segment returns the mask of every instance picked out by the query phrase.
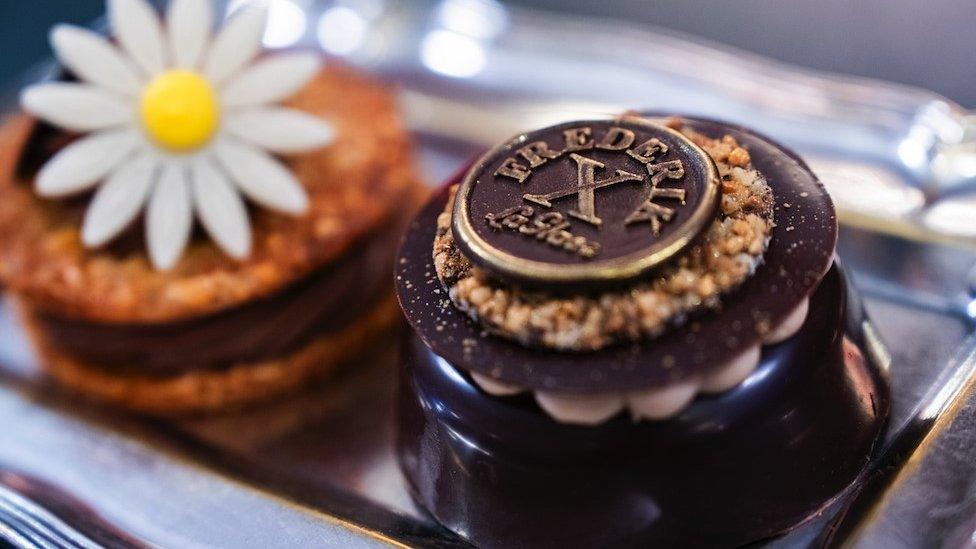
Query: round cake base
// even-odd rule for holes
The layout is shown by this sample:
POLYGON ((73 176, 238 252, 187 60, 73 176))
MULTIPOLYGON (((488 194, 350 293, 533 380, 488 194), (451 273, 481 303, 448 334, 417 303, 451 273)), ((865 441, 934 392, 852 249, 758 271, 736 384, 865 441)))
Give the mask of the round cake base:
POLYGON ((623 415, 595 427, 560 424, 545 415, 528 396, 499 398, 486 395, 461 371, 431 351, 414 335, 403 348, 399 411, 398 458, 416 501, 442 524, 478 547, 547 546, 736 546, 776 536, 808 520, 854 483, 872 455, 888 415, 889 391, 885 369, 873 360, 866 337, 864 312, 836 263, 812 296, 808 317, 800 331, 784 342, 764 348, 760 366, 739 386, 718 396, 701 396, 677 417, 662 422, 635 422, 623 415))

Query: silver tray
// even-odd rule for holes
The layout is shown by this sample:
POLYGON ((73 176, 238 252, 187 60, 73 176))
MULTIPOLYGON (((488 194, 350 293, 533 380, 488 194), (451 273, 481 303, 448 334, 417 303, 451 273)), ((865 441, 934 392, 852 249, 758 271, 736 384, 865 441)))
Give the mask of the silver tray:
MULTIPOLYGON (((417 139, 421 169, 431 185, 443 179, 483 147, 522 129, 572 118, 609 116, 634 107, 711 116, 749 125, 799 150, 832 190, 844 225, 838 254, 854 275, 888 356, 894 394, 892 416, 884 443, 863 476, 818 517, 768 546, 797 547, 847 544, 870 547, 963 546, 972 543, 976 522, 976 407, 972 379, 976 361, 974 279, 970 271, 976 263, 976 142, 973 118, 949 101, 930 92, 878 82, 813 73, 655 29, 506 8, 485 0, 406 4, 369 0, 330 2, 274 0, 269 45, 314 44, 393 83, 417 139)), ((81 403, 45 383, 8 304, 0 309, 0 541, 26 547, 163 546, 167 547, 464 546, 464 542, 435 524, 411 503, 392 453, 395 338, 328 382, 284 402, 232 415, 170 422, 129 416, 81 403)))

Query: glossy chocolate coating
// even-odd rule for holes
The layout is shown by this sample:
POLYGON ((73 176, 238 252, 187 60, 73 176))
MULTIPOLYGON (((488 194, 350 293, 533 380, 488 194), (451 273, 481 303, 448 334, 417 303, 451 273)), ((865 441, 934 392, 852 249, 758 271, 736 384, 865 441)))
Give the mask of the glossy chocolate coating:
POLYGON ((832 202, 820 182, 795 155, 766 138, 742 128, 704 120, 688 119, 685 124, 706 135, 719 138, 729 133, 750 152, 754 166, 765 176, 776 201, 774 217, 776 223, 763 263, 741 287, 722 299, 722 310, 705 312, 688 323, 649 342, 614 346, 588 353, 556 352, 527 348, 498 337, 485 337, 481 327, 451 305, 433 270, 431 251, 437 217, 442 211, 447 198, 446 188, 426 205, 409 229, 401 245, 396 268, 398 297, 407 318, 414 330, 433 351, 464 370, 472 370, 503 381, 528 388, 581 393, 629 390, 659 386, 708 372, 753 345, 759 344, 768 330, 777 325, 809 295, 831 263, 837 234, 836 220, 832 202))
POLYGON ((595 428, 558 424, 536 407, 529 397, 501 398, 484 395, 465 375, 412 336, 404 347, 400 402, 399 458, 416 500, 440 522, 480 547, 736 546, 774 536, 808 519, 853 482, 868 460, 888 415, 889 395, 885 373, 871 361, 865 349, 862 311, 837 265, 829 271, 811 299, 809 315, 799 333, 783 343, 765 348, 758 369, 741 385, 721 395, 700 397, 678 416, 668 421, 635 423, 623 415, 595 428))

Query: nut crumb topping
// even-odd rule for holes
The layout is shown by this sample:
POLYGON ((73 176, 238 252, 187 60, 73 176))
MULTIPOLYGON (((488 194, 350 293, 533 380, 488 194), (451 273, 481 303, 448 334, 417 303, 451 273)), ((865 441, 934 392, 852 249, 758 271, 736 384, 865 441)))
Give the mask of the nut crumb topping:
POLYGON ((752 167, 749 153, 730 136, 713 139, 683 127, 680 119, 670 119, 666 125, 680 131, 707 152, 715 161, 722 179, 720 212, 700 243, 687 250, 652 279, 638 282, 628 289, 563 296, 505 285, 489 277, 486 272, 470 263, 456 247, 451 230, 454 188, 445 210, 438 218, 433 250, 434 264, 438 277, 448 290, 452 303, 492 333, 515 340, 526 345, 570 351, 596 350, 618 343, 656 337, 669 327, 682 324, 692 312, 720 306, 720 296, 731 292, 749 277, 762 260, 773 225, 773 195, 763 176, 752 167))

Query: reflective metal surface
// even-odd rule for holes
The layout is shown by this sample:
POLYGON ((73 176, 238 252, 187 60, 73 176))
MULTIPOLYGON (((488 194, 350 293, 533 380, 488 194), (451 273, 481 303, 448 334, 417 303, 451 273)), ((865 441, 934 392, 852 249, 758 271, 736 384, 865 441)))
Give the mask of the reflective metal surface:
POLYGON ((6 539, 12 544, 22 547, 50 547, 79 548, 85 549, 99 547, 96 543, 45 509, 18 492, 0 486, 0 539, 6 539))
MULTIPOLYGON (((267 0, 272 7, 271 27, 264 38, 270 46, 313 45, 373 72, 396 84, 409 121, 418 136, 421 165, 429 183, 441 181, 481 149, 520 130, 573 118, 609 116, 629 107, 678 111, 740 121, 798 149, 831 188, 845 224, 839 251, 891 356, 893 407, 888 437, 868 477, 818 518, 770 545, 791 547, 848 543, 868 547, 966 545, 976 527, 973 500, 976 460, 972 459, 976 410, 969 379, 976 362, 971 268, 976 264, 976 199, 968 192, 976 178, 972 117, 933 93, 875 82, 812 74, 748 55, 716 48, 657 31, 613 23, 505 9, 490 0, 456 0, 419 4, 374 0, 267 0)), ((291 401, 235 415, 165 424, 86 406, 44 385, 8 307, 3 308, 0 326, 0 485, 21 498, 7 497, 65 537, 76 533, 101 545, 223 546, 374 545, 454 546, 462 543, 421 514, 410 502, 392 456, 393 349, 389 349, 291 401)), ((0 528, 4 538, 16 544, 9 526, 0 528)))

